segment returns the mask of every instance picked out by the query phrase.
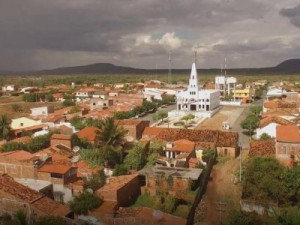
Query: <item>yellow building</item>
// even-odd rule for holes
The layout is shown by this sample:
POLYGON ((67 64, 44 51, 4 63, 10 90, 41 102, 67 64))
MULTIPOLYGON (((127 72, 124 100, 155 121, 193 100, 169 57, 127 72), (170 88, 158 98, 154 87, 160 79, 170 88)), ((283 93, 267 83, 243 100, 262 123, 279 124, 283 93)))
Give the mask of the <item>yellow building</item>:
POLYGON ((252 89, 248 88, 244 88, 246 89, 239 89, 233 90, 233 93, 236 99, 242 99, 244 101, 248 101, 252 100, 252 89))
POLYGON ((40 120, 35 120, 25 117, 20 117, 22 118, 12 119, 11 126, 11 128, 14 130, 20 129, 24 129, 28 127, 36 126, 37 125, 41 125, 42 123, 42 121, 40 120))

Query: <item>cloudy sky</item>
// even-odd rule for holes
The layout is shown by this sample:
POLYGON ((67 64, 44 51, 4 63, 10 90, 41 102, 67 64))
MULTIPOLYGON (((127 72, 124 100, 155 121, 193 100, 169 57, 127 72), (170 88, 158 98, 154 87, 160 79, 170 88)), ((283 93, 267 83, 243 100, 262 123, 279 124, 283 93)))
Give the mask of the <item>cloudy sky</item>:
POLYGON ((168 55, 171 51, 172 68, 189 68, 193 57, 193 51, 198 50, 198 67, 205 68, 218 68, 223 62, 226 55, 228 67, 256 67, 273 66, 288 58, 300 58, 300 5, 299 0, 0 0, 0 70, 46 69, 64 66, 82 65, 100 62, 109 62, 118 65, 129 66, 141 68, 168 68, 168 55))

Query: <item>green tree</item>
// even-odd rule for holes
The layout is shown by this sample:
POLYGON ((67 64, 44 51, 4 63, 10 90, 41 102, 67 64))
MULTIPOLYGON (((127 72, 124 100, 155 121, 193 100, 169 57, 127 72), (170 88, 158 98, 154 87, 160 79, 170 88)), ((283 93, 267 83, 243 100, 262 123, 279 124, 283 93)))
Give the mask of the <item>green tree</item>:
POLYGON ((254 213, 248 213, 240 211, 230 211, 232 212, 228 213, 228 225, 256 225, 261 224, 259 220, 258 222, 257 215, 254 213))
POLYGON ((160 121, 164 122, 164 119, 168 117, 168 113, 164 111, 159 111, 158 113, 153 115, 153 119, 157 121, 162 120, 160 121))
POLYGON ((248 131, 251 136, 252 131, 256 129, 257 127, 258 129, 258 123, 259 121, 257 116, 253 114, 249 115, 246 119, 242 121, 240 125, 241 125, 242 128, 248 130, 248 131))
POLYGON ((194 119, 196 117, 194 115, 190 114, 185 116, 184 116, 180 119, 186 121, 186 123, 190 120, 194 119))
POLYGON ((75 213, 79 215, 84 214, 82 215, 87 215, 88 213, 89 212, 96 208, 97 208, 102 204, 103 200, 99 197, 87 191, 82 192, 79 196, 75 196, 73 200, 70 202, 69 203, 70 209, 75 213))
POLYGON ((106 177, 103 170, 101 170, 97 173, 93 174, 92 175, 88 177, 84 177, 84 179, 83 180, 86 187, 92 189, 94 191, 98 190, 100 188, 105 185, 106 179, 106 177))
POLYGON ((28 224, 27 221, 26 215, 24 211, 18 210, 18 211, 14 213, 13 218, 14 224, 17 225, 26 225, 28 224))
POLYGON ((61 217, 47 216, 43 216, 45 217, 41 217, 36 224, 37 225, 67 225, 68 223, 61 217))
POLYGON ((253 114, 257 116, 259 116, 259 114, 260 114, 262 110, 262 106, 251 106, 250 109, 251 114, 253 114))
POLYGON ((113 176, 115 176, 128 175, 129 171, 127 166, 124 164, 118 164, 114 167, 113 176))
POLYGON ((296 207, 292 207, 288 208, 282 209, 278 215, 276 215, 277 220, 280 225, 299 225, 300 223, 300 216, 299 209, 296 207))
POLYGON ((0 138, 3 139, 7 140, 9 138, 11 130, 10 125, 10 121, 6 115, 4 114, 5 115, 0 115, 0 138))
POLYGON ((122 127, 115 123, 115 122, 114 118, 107 118, 103 120, 101 126, 101 131, 97 132, 95 143, 96 146, 99 147, 106 145, 110 145, 115 147, 119 147, 120 146, 124 143, 125 139, 126 132, 122 127))
POLYGON ((264 133, 260 136, 260 140, 267 140, 271 139, 271 136, 266 133, 264 133))
POLYGON ((128 168, 139 170, 143 168, 147 162, 147 155, 145 151, 145 149, 142 145, 138 143, 132 148, 134 149, 129 150, 129 152, 124 161, 124 164, 128 166, 128 168))

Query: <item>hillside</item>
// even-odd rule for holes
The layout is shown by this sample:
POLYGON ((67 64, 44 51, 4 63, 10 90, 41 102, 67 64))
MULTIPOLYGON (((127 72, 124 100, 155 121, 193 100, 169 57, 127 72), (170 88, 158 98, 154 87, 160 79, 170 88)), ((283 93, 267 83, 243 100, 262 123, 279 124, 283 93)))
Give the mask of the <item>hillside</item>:
MULTIPOLYGON (((156 74, 154 73, 163 74, 167 74, 169 70, 165 69, 160 69, 156 71, 152 69, 141 69, 128 67, 118 66, 108 63, 95 63, 97 64, 83 65, 84 66, 65 67, 47 70, 31 71, 17 72, 1 71, 0 69, 0 74, 5 75, 61 75, 84 74, 109 74, 113 75, 124 74, 156 74)), ((253 75, 260 74, 300 74, 300 59, 290 59, 281 63, 274 67, 258 68, 248 68, 228 69, 229 74, 253 75)), ((201 69, 197 68, 199 73, 208 74, 213 74, 215 75, 219 73, 220 69, 201 69)), ((171 73, 178 74, 184 74, 189 73, 190 69, 173 69, 171 73)))

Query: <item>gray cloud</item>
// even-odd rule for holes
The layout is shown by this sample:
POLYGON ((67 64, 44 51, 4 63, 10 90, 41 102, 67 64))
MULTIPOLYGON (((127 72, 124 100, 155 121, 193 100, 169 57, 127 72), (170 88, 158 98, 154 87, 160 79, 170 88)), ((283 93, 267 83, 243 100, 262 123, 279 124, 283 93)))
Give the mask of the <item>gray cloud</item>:
MULTIPOLYGON (((100 62, 110 62, 120 65, 148 68, 153 68, 157 62, 161 68, 167 68, 167 54, 171 49, 175 69, 189 66, 193 54, 192 50, 197 47, 201 55, 199 65, 203 67, 218 67, 224 55, 232 56, 232 67, 238 67, 246 65, 255 66, 273 65, 287 56, 298 56, 294 49, 287 47, 299 40, 299 35, 292 26, 288 27, 281 15, 288 17, 294 25, 299 24, 299 7, 283 9, 287 7, 279 0, 249 0, 245 1, 237 0, 133 0, 54 0, 50 1, 30 0, 0 0, 0 69, 10 69, 14 70, 51 68, 61 66, 69 66, 100 62), (268 54, 271 50, 274 55, 268 54)), ((287 0, 288 4, 293 5, 298 0, 287 0)))
POLYGON ((290 22, 294 25, 298 27, 300 27, 300 5, 290 8, 285 8, 280 11, 280 14, 288 18, 289 18, 290 22))

